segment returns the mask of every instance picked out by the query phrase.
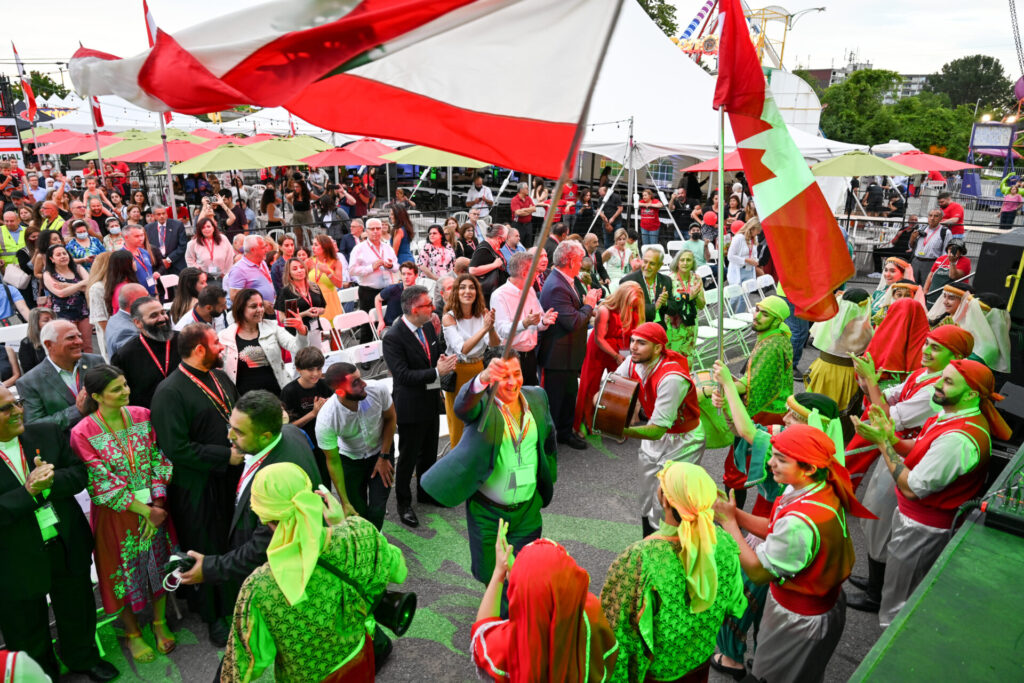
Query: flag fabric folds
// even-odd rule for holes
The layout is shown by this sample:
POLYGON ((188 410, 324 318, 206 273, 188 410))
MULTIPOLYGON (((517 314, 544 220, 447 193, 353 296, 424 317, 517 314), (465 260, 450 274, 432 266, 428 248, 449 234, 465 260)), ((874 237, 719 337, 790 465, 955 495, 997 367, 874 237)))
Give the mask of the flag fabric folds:
POLYGON ((90 50, 79 50, 71 60, 70 71, 77 90, 86 95, 115 94, 150 110, 199 114, 239 105, 283 106, 301 119, 330 130, 406 140, 546 177, 557 177, 574 137, 593 73, 598 69, 603 39, 612 28, 619 3, 615 0, 317 0, 274 0, 182 30, 173 36, 157 29, 154 47, 126 60, 90 50), (494 71, 494 65, 506 63, 514 54, 520 76, 510 77, 494 71), (552 71, 573 76, 553 81, 535 76, 552 71))
MULTIPOLYGON (((143 0, 143 8, 146 26, 149 48, 153 47, 157 38, 158 29, 154 18, 149 8, 146 0, 143 0)), ((165 124, 171 124, 172 115, 170 111, 164 111, 163 116, 165 124)))
POLYGON ((97 96, 92 96, 90 100, 91 110, 94 126, 96 128, 104 127, 104 123, 100 103, 97 96))
POLYGON ((26 102, 26 115, 29 122, 34 122, 37 116, 37 105, 30 79, 25 70, 13 41, 12 42, 12 48, 24 98, 26 102))
POLYGON ((854 269, 844 237, 806 162, 789 134, 766 83, 738 0, 723 0, 720 4, 722 31, 719 53, 719 68, 714 103, 716 109, 724 107, 728 115, 745 174, 752 190, 761 224, 786 296, 794 306, 799 317, 813 321, 828 320, 839 311, 833 291, 854 275, 854 269))

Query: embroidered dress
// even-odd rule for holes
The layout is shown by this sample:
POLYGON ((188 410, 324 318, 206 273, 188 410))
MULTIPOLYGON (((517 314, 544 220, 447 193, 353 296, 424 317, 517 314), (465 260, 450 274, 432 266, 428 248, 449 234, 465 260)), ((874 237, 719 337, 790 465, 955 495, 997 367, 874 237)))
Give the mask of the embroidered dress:
POLYGON ((702 280, 692 271, 685 283, 680 281, 678 275, 672 275, 672 287, 669 298, 663 311, 665 318, 669 349, 689 357, 694 351, 697 339, 698 311, 705 307, 705 301, 702 280))
POLYGON ((654 680, 659 681, 676 680, 705 663, 715 651, 716 635, 726 615, 740 616, 746 606, 740 569, 738 544, 729 534, 716 527, 715 562, 718 574, 718 591, 712 606, 698 614, 691 611, 687 589, 687 570, 679 559, 680 545, 676 527, 669 526, 663 521, 656 533, 628 547, 611 565, 601 595, 602 607, 619 643, 618 662, 609 680, 613 682, 654 680))
POLYGON ((135 496, 147 490, 153 501, 166 499, 166 487, 172 475, 172 466, 157 447, 148 409, 131 406, 124 409, 127 427, 112 434, 103 425, 97 412, 78 422, 71 432, 71 445, 77 456, 86 463, 88 474, 88 488, 92 502, 91 523, 95 540, 94 554, 103 608, 109 615, 126 606, 136 613, 145 606, 151 595, 162 595, 163 570, 169 558, 169 550, 176 543, 173 528, 168 520, 149 540, 143 540, 142 531, 145 527, 143 517, 128 510, 135 496))

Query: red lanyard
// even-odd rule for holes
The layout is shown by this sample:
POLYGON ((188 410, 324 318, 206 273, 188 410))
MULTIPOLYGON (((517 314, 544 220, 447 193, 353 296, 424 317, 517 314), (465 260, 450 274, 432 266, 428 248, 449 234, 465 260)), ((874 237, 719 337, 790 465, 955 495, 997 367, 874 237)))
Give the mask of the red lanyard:
POLYGON ((142 266, 143 270, 149 272, 151 276, 153 273, 152 266, 147 266, 146 262, 138 255, 130 251, 135 262, 142 266))
POLYGON ((257 267, 260 273, 273 285, 273 281, 269 272, 266 268, 265 263, 261 262, 257 267))
POLYGON ((521 418, 523 420, 521 429, 505 406, 499 403, 499 409, 508 427, 513 446, 518 455, 529 429, 529 422, 526 418, 526 412, 527 408, 520 406, 523 411, 521 418))
POLYGON ((207 249, 209 254, 209 258, 212 265, 214 259, 214 254, 215 244, 212 239, 204 240, 207 249))
MULTIPOLYGON (((111 427, 107 423, 100 413, 97 410, 93 415, 94 419, 101 427, 105 431, 110 434, 115 441, 128 458, 128 465, 130 473, 136 471, 135 455, 130 442, 130 435, 126 434, 126 438, 123 441, 111 427)), ((132 423, 130 416, 124 407, 121 411, 126 432, 132 423)))
POLYGON ((225 422, 228 422, 230 417, 230 408, 227 404, 228 402, 222 389, 215 375, 211 371, 210 376, 220 397, 216 396, 212 391, 182 364, 180 367, 181 371, 195 383, 211 401, 219 411, 225 422))
POLYGON ((250 477, 254 475, 255 472, 270 453, 267 453, 260 457, 251 465, 245 469, 236 487, 236 497, 240 494, 244 485, 250 477))
MULTIPOLYGON (((383 262, 384 258, 382 254, 382 250, 375 248, 372 242, 368 241, 367 243, 369 247, 374 254, 377 258, 377 260, 382 260, 383 262)), ((378 269, 386 270, 383 264, 378 269)))
POLYGON ((25 457, 23 447, 19 438, 18 442, 21 464, 21 468, 20 472, 13 462, 6 453, 0 450, 0 458, 11 470, 23 485, 27 479, 28 473, 29 472, 26 458, 25 457))
POLYGON ((144 335, 140 335, 140 340, 143 345, 164 377, 167 377, 169 370, 169 354, 171 345, 170 341, 165 342, 165 360, 162 367, 156 356, 147 342, 144 335))
POLYGON ((313 306, 312 302, 311 293, 308 286, 306 288, 306 293, 304 294, 297 289, 293 282, 292 289, 298 296, 309 304, 309 307, 312 308, 313 306))

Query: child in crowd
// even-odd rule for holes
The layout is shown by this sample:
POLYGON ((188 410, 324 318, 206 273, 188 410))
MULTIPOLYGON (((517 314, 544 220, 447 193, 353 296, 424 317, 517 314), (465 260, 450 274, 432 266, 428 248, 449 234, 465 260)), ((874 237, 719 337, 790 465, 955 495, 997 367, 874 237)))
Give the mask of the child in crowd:
POLYGON ((316 418, 321 408, 333 392, 322 378, 325 357, 319 348, 310 346, 299 350, 295 355, 294 364, 299 377, 288 384, 281 390, 281 401, 289 417, 290 423, 304 430, 310 439, 322 481, 331 482, 324 452, 316 445, 315 427, 316 418))

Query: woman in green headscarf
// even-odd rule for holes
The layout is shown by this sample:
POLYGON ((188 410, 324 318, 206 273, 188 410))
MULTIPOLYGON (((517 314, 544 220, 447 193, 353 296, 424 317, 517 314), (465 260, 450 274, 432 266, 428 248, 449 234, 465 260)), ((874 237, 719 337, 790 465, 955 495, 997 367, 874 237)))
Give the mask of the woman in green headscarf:
POLYGON ((689 462, 669 461, 658 475, 660 484, 657 495, 666 514, 657 532, 628 547, 611 565, 601 596, 602 607, 619 643, 618 659, 610 681, 618 682, 706 680, 717 633, 726 614, 741 616, 745 606, 737 543, 715 523, 712 506, 719 494, 714 481, 703 468, 689 462))
POLYGON ((328 498, 329 513, 320 496, 312 491, 311 483, 304 470, 292 463, 278 463, 260 469, 254 477, 251 492, 252 509, 274 532, 267 551, 268 562, 255 570, 243 584, 236 603, 232 629, 221 672, 221 683, 245 683, 259 677, 267 667, 274 665, 275 680, 303 682, 324 681, 374 681, 373 643, 366 623, 372 602, 385 590, 389 582, 401 583, 406 577, 406 566, 400 550, 390 545, 371 523, 359 517, 350 517, 331 527, 323 524, 341 504, 328 498), (323 567, 317 561, 331 565, 362 588, 362 596, 323 567))

